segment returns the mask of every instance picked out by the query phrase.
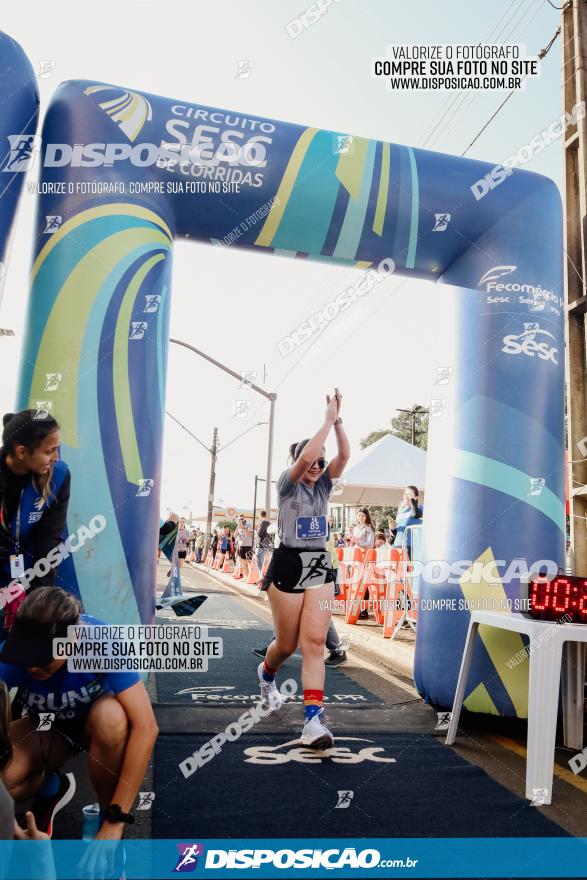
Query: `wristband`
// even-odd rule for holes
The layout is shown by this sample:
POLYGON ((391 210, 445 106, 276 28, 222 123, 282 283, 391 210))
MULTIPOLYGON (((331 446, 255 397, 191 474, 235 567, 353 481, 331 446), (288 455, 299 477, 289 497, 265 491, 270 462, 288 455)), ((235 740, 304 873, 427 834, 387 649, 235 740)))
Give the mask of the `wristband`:
POLYGON ((335 425, 333 426, 341 425, 342 423, 342 418, 338 417, 333 424, 335 425))
POLYGON ((120 805, 116 804, 110 804, 104 812, 104 817, 107 822, 115 824, 121 822, 128 824, 133 824, 135 820, 133 815, 122 811, 120 805))

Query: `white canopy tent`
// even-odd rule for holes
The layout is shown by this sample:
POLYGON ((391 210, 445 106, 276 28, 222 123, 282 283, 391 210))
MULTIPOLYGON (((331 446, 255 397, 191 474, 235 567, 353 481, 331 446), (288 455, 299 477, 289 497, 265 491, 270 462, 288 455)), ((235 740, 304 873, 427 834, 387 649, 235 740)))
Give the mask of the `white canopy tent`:
POLYGON ((419 488, 421 500, 425 483, 426 452, 389 433, 363 450, 351 463, 341 478, 340 487, 335 489, 330 497, 330 506, 355 505, 394 506, 400 503, 405 485, 414 485, 419 488))

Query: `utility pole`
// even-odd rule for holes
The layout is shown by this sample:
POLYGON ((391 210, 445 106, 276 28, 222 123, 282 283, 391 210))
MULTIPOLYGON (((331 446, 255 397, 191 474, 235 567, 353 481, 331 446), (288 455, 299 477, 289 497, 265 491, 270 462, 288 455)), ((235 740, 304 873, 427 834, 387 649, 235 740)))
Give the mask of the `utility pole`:
POLYGON ((210 542, 211 527, 213 512, 213 506, 216 470, 216 465, 218 446, 218 430, 215 426, 213 433, 213 438, 211 450, 211 463, 209 489, 207 515, 206 533, 203 557, 205 559, 209 548, 210 542))
MULTIPOLYGON (((268 513, 271 508, 271 479, 274 433, 274 423, 275 405, 278 395, 274 392, 268 392, 251 381, 247 381, 245 385, 270 401, 269 429, 266 486, 266 494, 265 503, 268 513)), ((243 376, 217 360, 191 345, 181 340, 170 338, 170 342, 177 344, 190 350, 233 377, 243 382, 243 376)))
POLYGON ((407 409, 398 408, 397 411, 405 412, 411 416, 411 444, 416 446, 415 439, 415 421, 417 415, 421 416, 427 414, 430 412, 417 404, 415 407, 409 410, 407 409))
MULTIPOLYGON (((574 571, 587 575, 587 425, 585 399, 587 384, 587 367, 585 333, 585 314, 587 310, 587 288, 586 284, 587 248, 585 220, 587 215, 587 120, 583 103, 583 116, 566 129, 564 146, 565 160, 564 202, 565 216, 565 243, 566 257, 564 264, 566 323, 567 427, 568 434, 570 521, 571 552, 574 557, 574 571)), ((563 55, 562 71, 564 112, 571 115, 575 106, 586 100, 587 32, 587 4, 582 0, 575 0, 563 6, 561 38, 563 55)))

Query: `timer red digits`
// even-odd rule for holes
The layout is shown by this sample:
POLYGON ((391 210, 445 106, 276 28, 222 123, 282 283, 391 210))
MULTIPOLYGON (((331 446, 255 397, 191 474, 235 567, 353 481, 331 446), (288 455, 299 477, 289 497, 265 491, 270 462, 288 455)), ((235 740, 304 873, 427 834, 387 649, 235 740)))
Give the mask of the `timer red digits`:
POLYGON ((529 590, 529 614, 538 619, 548 621, 557 621, 564 618, 565 622, 587 623, 587 579, 573 576, 559 575, 549 580, 541 575, 530 581, 529 590))

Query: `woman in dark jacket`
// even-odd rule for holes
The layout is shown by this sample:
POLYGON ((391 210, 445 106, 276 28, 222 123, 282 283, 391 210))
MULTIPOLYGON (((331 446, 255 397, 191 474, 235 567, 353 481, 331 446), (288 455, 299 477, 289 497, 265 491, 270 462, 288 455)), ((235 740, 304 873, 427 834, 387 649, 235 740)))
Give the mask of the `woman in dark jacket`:
POLYGON ((2 446, 0 450, 0 625, 9 625, 13 614, 24 598, 24 589, 20 583, 20 577, 28 590, 55 583, 54 567, 59 563, 59 553, 55 552, 65 538, 66 520, 70 491, 70 474, 67 464, 59 458, 60 432, 58 422, 46 412, 26 410, 15 414, 6 414, 3 419, 2 446), (45 559, 47 564, 36 565, 45 559))

